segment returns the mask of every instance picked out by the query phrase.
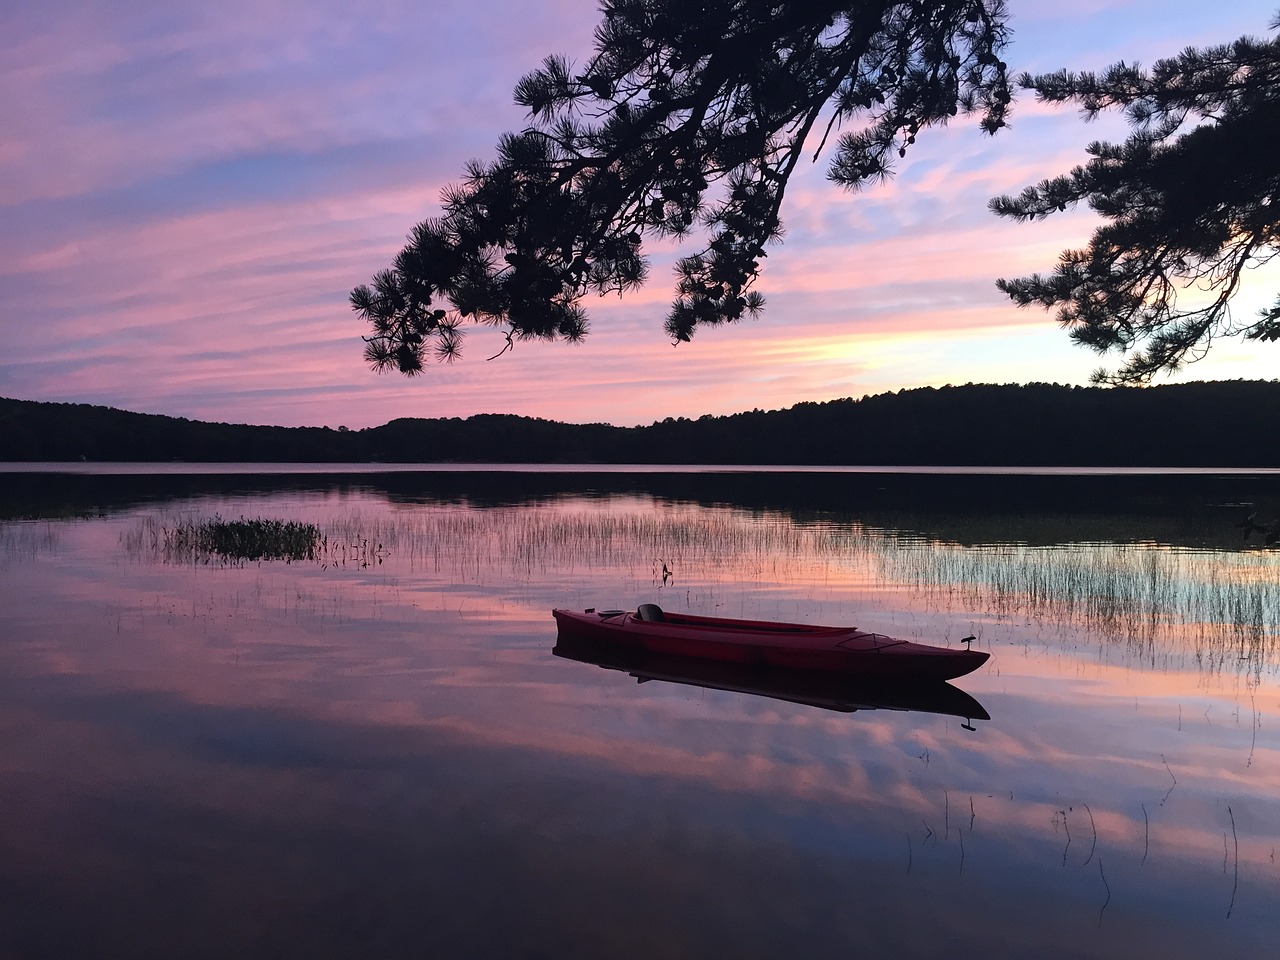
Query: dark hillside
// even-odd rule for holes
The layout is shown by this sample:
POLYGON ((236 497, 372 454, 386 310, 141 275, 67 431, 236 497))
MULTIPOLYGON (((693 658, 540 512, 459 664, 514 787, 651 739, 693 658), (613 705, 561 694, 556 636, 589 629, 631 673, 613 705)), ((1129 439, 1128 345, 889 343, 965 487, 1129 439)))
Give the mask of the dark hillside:
POLYGON ((0 461, 366 462, 647 463, 871 465, 1280 467, 1280 381, 1229 381, 1165 385, 1149 388, 1085 388, 1047 384, 946 386, 714 417, 671 418, 642 427, 624 428, 603 424, 573 424, 509 415, 484 414, 465 419, 401 419, 360 431, 222 424, 127 412, 104 407, 0 399, 0 461))
POLYGON ((639 429, 645 449, 667 449, 672 462, 1032 466, 1280 466, 1280 381, 1232 381, 1168 385, 1145 389, 1068 387, 1050 384, 986 385, 917 389, 818 404, 806 403, 781 411, 758 411, 696 421, 669 420, 639 429))

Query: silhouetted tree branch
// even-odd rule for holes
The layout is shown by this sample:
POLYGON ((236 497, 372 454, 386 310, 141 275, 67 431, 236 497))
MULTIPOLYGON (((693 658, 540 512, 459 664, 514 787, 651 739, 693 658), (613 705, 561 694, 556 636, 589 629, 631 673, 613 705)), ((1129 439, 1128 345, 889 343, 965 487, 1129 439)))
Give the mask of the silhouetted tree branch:
POLYGON ((997 282, 1017 304, 1057 308, 1057 318, 1078 344, 1125 355, 1119 370, 1095 372, 1096 383, 1141 383, 1203 355, 1217 335, 1242 335, 1249 340, 1280 340, 1280 300, 1250 323, 1234 320, 1229 309, 1245 269, 1271 261, 1280 248, 1280 38, 1265 41, 1246 37, 1224 46, 1187 50, 1175 57, 1158 61, 1150 71, 1121 62, 1101 74, 1067 72, 1019 77, 1017 84, 1049 103, 1077 103, 1087 120, 1110 108, 1123 110, 1134 131, 1122 145, 1095 141, 1086 149, 1093 159, 1064 176, 1048 179, 1014 197, 995 197, 989 206, 998 215, 1026 221, 1039 219, 1084 201, 1107 221, 1096 229, 1087 249, 1063 251, 1053 273, 997 282))
POLYGON ((758 315, 765 299, 753 288, 767 244, 782 237, 780 212, 787 183, 806 149, 822 149, 832 131, 849 125, 836 141, 828 176, 850 190, 884 178, 922 130, 959 114, 978 113, 982 130, 992 134, 1004 125, 1011 97, 1000 52, 1007 39, 1005 0, 843 0, 604 0, 592 57, 580 68, 555 55, 518 83, 514 98, 529 111, 530 127, 501 137, 494 162, 470 164, 462 181, 444 191, 442 215, 417 225, 392 266, 352 292, 352 307, 373 326, 364 351, 373 368, 419 373, 428 353, 448 361, 457 356, 466 322, 505 327, 510 339, 581 340, 589 325, 581 301, 586 294, 626 293, 647 280, 646 236, 697 241, 676 267, 676 295, 664 326, 675 341, 689 340, 696 328, 758 315))

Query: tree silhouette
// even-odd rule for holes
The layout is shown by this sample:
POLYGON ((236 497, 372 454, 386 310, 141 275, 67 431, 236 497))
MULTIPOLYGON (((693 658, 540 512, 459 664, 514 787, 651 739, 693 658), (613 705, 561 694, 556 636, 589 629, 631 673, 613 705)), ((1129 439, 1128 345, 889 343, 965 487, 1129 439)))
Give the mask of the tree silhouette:
POLYGON ((780 211, 788 179, 808 151, 816 158, 837 131, 828 177, 849 189, 884 178, 922 130, 959 114, 978 114, 981 128, 991 134, 1004 125, 1010 96, 1001 50, 1007 39, 1005 0, 603 0, 593 56, 580 68, 555 55, 518 83, 514 98, 529 111, 530 127, 501 137, 494 162, 470 164, 462 181, 444 191, 442 214, 417 225, 393 265, 351 293, 352 307, 373 326, 364 353, 375 369, 419 373, 428 354, 448 360, 457 356, 465 325, 476 322, 505 329, 508 346, 521 339, 580 340, 588 328, 583 296, 633 290, 646 280, 645 237, 691 240, 694 250, 677 261, 675 298, 664 326, 675 341, 688 340, 697 328, 757 315, 765 300, 754 287, 767 244, 782 237, 780 211))
MULTIPOLYGON (((1238 335, 1261 341, 1280 340, 1280 299, 1251 322, 1234 320, 1229 307, 1246 268, 1271 261, 1280 245, 1280 37, 1267 41, 1246 37, 1224 46, 1187 50, 1175 57, 1158 61, 1149 72, 1121 61, 1101 74, 1066 72, 1017 78, 1043 102, 1078 104, 1087 119, 1109 108, 1122 108, 1134 131, 1122 145, 1095 141, 1086 148, 1092 159, 1063 176, 1046 180, 1015 197, 1003 196, 990 201, 994 213, 1019 220, 1036 220, 1084 201, 1108 221, 1096 229, 1086 250, 1064 250, 1053 273, 997 282, 1018 305, 1038 304, 1053 309, 1074 340, 1101 353, 1117 352, 1126 356, 1117 371, 1097 370, 1093 380, 1104 383, 1141 383, 1203 355, 1217 335, 1238 335), (1208 299, 1182 307, 1178 298, 1194 288, 1208 299)), ((1280 30, 1280 16, 1270 26, 1280 30)))

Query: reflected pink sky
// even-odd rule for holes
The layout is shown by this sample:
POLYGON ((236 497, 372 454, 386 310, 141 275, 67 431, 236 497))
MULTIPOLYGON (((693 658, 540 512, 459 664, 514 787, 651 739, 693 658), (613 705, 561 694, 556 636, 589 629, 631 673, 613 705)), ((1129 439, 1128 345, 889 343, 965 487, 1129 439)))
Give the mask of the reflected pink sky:
MULTIPOLYGON (((514 81, 551 51, 584 57, 597 16, 586 0, 417 4, 387 0, 354 8, 329 2, 92 4, 71 1, 6 9, 0 39, 0 316, 6 348, 0 362, 0 395, 39 400, 71 400, 219 421, 366 427, 400 416, 459 416, 496 412, 624 424, 832 399, 906 387, 970 382, 1085 381, 1097 358, 1072 346, 1046 315, 1013 309, 993 287, 995 277, 1051 267, 1058 250, 1084 241, 1090 217, 1078 212, 1033 227, 996 221, 984 203, 1081 161, 1085 142, 1121 132, 1111 120, 1086 128, 1073 116, 1021 102, 1012 128, 992 142, 962 122, 924 137, 893 182, 855 197, 829 187, 822 163, 799 174, 783 208, 788 240, 770 252, 760 286, 770 303, 761 321, 703 333, 673 351, 660 327, 670 296, 670 253, 654 248, 653 279, 640 296, 591 304, 594 332, 581 347, 527 345, 490 364, 497 344, 476 333, 461 363, 429 369, 418 381, 373 375, 360 361, 362 326, 346 306, 348 290, 388 264, 413 223, 433 213, 438 193, 472 157, 488 157, 499 134, 524 122, 509 98, 514 81)), ((1262 0, 1220 5, 1099 0, 1066 8, 1014 1, 1015 42, 1008 59, 1014 69, 1098 68, 1121 58, 1147 63, 1184 47, 1265 32, 1274 7, 1262 0)), ((1266 349, 1225 341, 1183 376, 1199 379, 1269 376, 1274 364, 1266 349)), ((1258 275, 1240 294, 1242 317, 1272 302, 1275 284, 1258 275)))
MULTIPOLYGON (((134 510, 114 519, 6 525, 0 608, 4 610, 3 675, 24 692, 5 713, 4 775, 42 782, 62 770, 107 796, 176 773, 174 802, 214 806, 228 816, 269 816, 252 805, 294 789, 290 763, 327 765, 336 751, 358 765, 459 749, 485 756, 528 756, 552 769, 587 768, 597 777, 666 784, 669 791, 707 790, 797 810, 857 810, 857 822, 924 870, 945 877, 963 855, 976 883, 1057 869, 1053 879, 1027 882, 1098 907, 1095 855, 1105 861, 1120 926, 1170 897, 1199 924, 1219 920, 1232 889, 1222 872, 1224 832, 1234 828, 1247 895, 1237 902, 1239 933, 1280 907, 1280 877, 1274 858, 1280 784, 1280 696, 1273 659, 1261 677, 1198 668, 1192 638, 1172 630, 1160 668, 1078 623, 991 615, 955 591, 948 600, 884 579, 883 568, 822 552, 825 533, 776 516, 619 498, 500 509, 403 506, 356 493, 338 498, 302 495, 134 510), (961 683, 994 717, 969 733, 953 718, 881 711, 843 716, 752 697, 654 682, 639 687, 623 674, 552 658, 550 606, 594 603, 607 594, 611 603, 656 596, 669 607, 739 615, 842 621, 853 604, 864 627, 943 642, 977 626, 993 660, 961 683), (148 532, 183 517, 268 507, 272 513, 320 521, 331 536, 369 536, 388 543, 386 560, 367 568, 275 563, 226 568, 170 562, 147 548, 148 532), (650 565, 655 543, 677 529, 691 533, 671 588, 659 587, 650 565), (1188 876, 1197 895, 1186 903, 1175 886, 1188 876)), ((337 785, 299 815, 326 819, 344 802, 337 785)), ((490 811, 505 822, 526 822, 518 806, 490 811)))

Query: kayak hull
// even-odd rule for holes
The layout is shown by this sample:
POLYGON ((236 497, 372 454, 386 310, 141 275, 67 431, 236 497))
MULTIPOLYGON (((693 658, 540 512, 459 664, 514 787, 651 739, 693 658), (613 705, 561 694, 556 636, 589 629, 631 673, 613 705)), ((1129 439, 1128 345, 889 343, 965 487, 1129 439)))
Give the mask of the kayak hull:
POLYGON ((660 620, 643 619, 631 611, 574 611, 558 609, 552 611, 560 636, 603 643, 660 654, 720 662, 849 675, 871 680, 919 681, 950 680, 978 669, 989 657, 988 652, 937 647, 850 628, 721 618, 665 613, 660 620))

